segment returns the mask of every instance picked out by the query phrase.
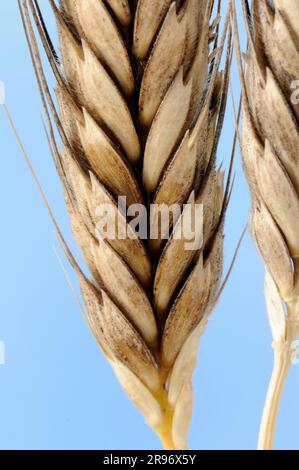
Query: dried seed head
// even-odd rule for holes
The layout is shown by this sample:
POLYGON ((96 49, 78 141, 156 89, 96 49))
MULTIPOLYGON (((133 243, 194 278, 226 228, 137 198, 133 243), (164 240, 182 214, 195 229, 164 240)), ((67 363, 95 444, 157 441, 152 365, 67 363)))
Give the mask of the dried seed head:
MULTIPOLYGON (((59 8, 50 0, 57 20, 61 53, 61 69, 57 66, 35 10, 34 1, 29 4, 58 82, 57 93, 61 118, 55 117, 64 145, 62 156, 57 150, 57 165, 62 182, 74 234, 92 276, 92 283, 81 276, 80 281, 90 327, 125 389, 167 446, 180 449, 185 448, 192 407, 192 374, 195 364, 198 338, 205 325, 215 300, 222 269, 224 196, 223 175, 216 167, 215 156, 225 108, 229 71, 229 50, 224 75, 218 72, 229 16, 220 46, 210 55, 211 38, 216 38, 217 21, 211 24, 211 2, 207 0, 135 0, 61 0, 59 8), (191 220, 197 204, 203 205, 203 230, 195 229, 195 240, 200 242, 199 246, 186 250, 187 234, 177 237, 179 230, 191 220), (149 213, 151 204, 178 207, 169 225, 169 238, 164 237, 165 214, 160 219, 149 213), (143 240, 134 217, 141 204, 145 209, 151 225, 147 233, 158 233, 157 239, 143 240), (127 213, 119 204, 119 197, 125 198, 127 213), (110 209, 104 214, 98 210, 106 206, 110 209), (106 230, 114 224, 115 234, 106 230)), ((30 25, 27 2, 23 0, 23 6, 26 18, 30 25)), ((39 57, 35 51, 39 72, 43 73, 39 57)), ((35 38, 30 27, 30 38, 35 50, 35 38)))
POLYGON ((254 0, 253 5, 252 24, 253 30, 248 53, 246 57, 246 67, 243 124, 243 148, 244 166, 251 188, 253 200, 252 230, 269 272, 275 282, 281 296, 287 303, 299 294, 298 264, 299 236, 298 224, 299 212, 299 107, 292 97, 294 83, 299 77, 299 43, 298 26, 294 19, 299 7, 296 0, 287 2, 280 0, 254 0))

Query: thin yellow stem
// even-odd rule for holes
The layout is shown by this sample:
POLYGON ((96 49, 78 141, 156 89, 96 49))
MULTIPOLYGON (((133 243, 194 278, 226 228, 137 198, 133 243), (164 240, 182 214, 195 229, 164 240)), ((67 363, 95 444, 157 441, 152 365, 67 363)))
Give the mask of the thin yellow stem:
POLYGON ((168 372, 162 369, 160 372, 161 377, 161 381, 163 385, 158 394, 157 392, 156 398, 164 412, 165 419, 159 425, 155 430, 160 439, 164 449, 167 450, 177 450, 173 440, 172 430, 173 420, 173 410, 168 400, 167 394, 165 392, 165 383, 168 372))
POLYGON ((171 429, 167 429, 167 427, 164 428, 164 429, 158 432, 159 437, 163 446, 164 450, 177 450, 174 444, 172 437, 171 429))
POLYGON ((258 445, 258 450, 272 450, 274 446, 274 441, 276 425, 281 399, 284 387, 292 361, 292 357, 294 352, 293 343, 297 338, 299 333, 299 325, 298 320, 293 317, 290 311, 287 323, 286 341, 279 344, 274 344, 274 365, 265 403, 261 424, 258 445))
POLYGON ((272 374, 266 398, 262 419, 258 444, 258 450, 272 450, 274 446, 274 438, 277 419, 280 403, 285 381, 287 377, 291 362, 291 355, 289 351, 275 350, 274 355, 274 365, 272 374))

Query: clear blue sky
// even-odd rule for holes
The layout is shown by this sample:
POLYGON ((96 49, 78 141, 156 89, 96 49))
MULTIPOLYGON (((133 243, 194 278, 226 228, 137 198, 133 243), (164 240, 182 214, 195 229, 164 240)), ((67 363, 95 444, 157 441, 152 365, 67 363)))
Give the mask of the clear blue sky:
MULTIPOLYGON (((95 343, 78 309, 53 252, 53 245, 57 244, 51 223, 2 111, 0 119, 1 165, 0 208, 2 226, 0 251, 1 255, 0 338, 6 345, 6 366, 0 366, 0 449, 160 449, 160 443, 122 391, 109 367, 95 343)), ((198 365, 194 378, 195 392, 195 406, 189 446, 193 449, 255 449, 262 409, 272 365, 271 335, 267 322, 263 294, 263 267, 249 235, 247 234, 229 283, 201 341, 198 365)), ((40 104, 15 0, 0 1, 0 79, 6 83, 7 103, 59 222, 76 254, 63 204, 60 186, 49 155, 40 119, 40 104)), ((299 419, 299 367, 293 366, 286 387, 279 417, 276 444, 277 449, 299 449, 298 425, 299 419)), ((235 246, 246 221, 249 207, 249 198, 238 155, 236 165, 237 178, 226 226, 226 266, 230 262, 235 246)), ((229 159, 234 129, 231 107, 229 104, 226 122, 218 154, 219 161, 229 159)), ((54 23, 46 2, 42 1, 50 31, 55 35, 54 23)), ((236 69, 234 68, 233 89, 237 98, 239 91, 236 69)), ((240 27, 244 43, 245 31, 240 27)))

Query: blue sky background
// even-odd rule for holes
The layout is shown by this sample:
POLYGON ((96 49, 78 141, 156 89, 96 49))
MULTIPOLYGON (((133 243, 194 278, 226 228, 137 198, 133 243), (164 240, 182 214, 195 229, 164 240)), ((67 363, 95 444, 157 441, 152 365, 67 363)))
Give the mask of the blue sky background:
MULTIPOLYGON (((0 339, 6 343, 6 366, 0 366, 0 449, 160 449, 160 443, 123 392, 97 346, 76 304, 53 252, 53 246, 57 244, 51 223, 3 113, 0 108, 1 183, 0 188, 1 239, 0 302, 0 339)), ((190 438, 190 449, 255 449, 262 409, 272 365, 271 334, 267 323, 263 293, 264 270, 250 236, 246 235, 235 268, 220 302, 201 341, 198 365, 194 378, 195 392, 195 406, 190 438)), ((63 203, 60 185, 50 158, 40 119, 40 102, 15 0, 1 0, 0 5, 0 80, 5 82, 7 103, 57 218, 72 247, 76 253, 63 203)), ((286 387, 279 416, 276 444, 276 449, 299 449, 298 423, 299 419, 299 367, 293 366, 286 387)), ((237 179, 226 225, 226 266, 230 262, 238 239, 247 219, 249 204, 249 197, 238 154, 236 164, 237 179)), ((232 111, 229 103, 225 126, 218 154, 220 161, 229 159, 234 130, 232 111)), ((50 30, 55 38, 55 27, 46 0, 41 0, 50 30)), ((235 66, 233 72, 233 87, 236 98, 240 94, 235 66)), ((241 26, 241 34, 245 43, 245 30, 241 26)), ((75 276, 71 273, 73 281, 77 287, 75 276)))

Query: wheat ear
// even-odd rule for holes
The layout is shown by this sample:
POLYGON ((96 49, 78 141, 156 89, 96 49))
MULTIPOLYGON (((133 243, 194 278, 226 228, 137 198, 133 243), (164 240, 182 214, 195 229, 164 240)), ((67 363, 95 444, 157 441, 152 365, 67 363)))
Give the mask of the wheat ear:
POLYGON ((241 69, 243 87, 243 122, 242 145, 245 171, 249 181, 253 200, 251 220, 252 232, 265 263, 267 272, 265 291, 269 320, 273 335, 274 367, 263 414, 259 439, 259 449, 272 449, 274 442, 274 433, 280 398, 294 351, 293 344, 299 333, 299 159, 299 104, 295 99, 293 86, 299 75, 299 30, 298 26, 299 4, 298 0, 254 0, 251 14, 247 1, 243 3, 249 38, 249 50, 245 57, 246 65, 245 78, 241 69))
POLYGON ((223 35, 219 41, 219 16, 212 24, 211 19, 214 2, 206 0, 173 1, 169 0, 61 0, 59 8, 50 0, 57 22, 60 40, 61 64, 54 49, 37 1, 22 0, 21 14, 49 126, 51 147, 63 187, 74 235, 92 275, 92 281, 87 280, 79 270, 82 293, 86 305, 88 321, 96 339, 128 395, 142 412, 167 449, 183 449, 187 447, 187 434, 192 411, 192 375, 195 365, 198 340, 218 297, 223 255, 223 221, 230 193, 230 180, 224 192, 223 174, 216 166, 216 152, 226 104, 230 59, 229 46, 224 75, 218 71, 229 23, 227 14, 223 35), (184 250, 184 240, 175 238, 176 231, 186 214, 174 221, 170 238, 164 243, 163 237, 145 242, 139 238, 116 204, 117 196, 126 196, 128 204, 177 204, 181 207, 193 197, 204 206, 203 246, 201 250, 184 250), (97 208, 105 203, 113 207, 113 214, 128 231, 130 236, 123 239, 104 238, 97 231, 97 208), (56 111, 45 77, 31 20, 30 10, 57 81, 56 93, 60 113, 56 111), (49 112, 50 108, 64 146, 62 153, 56 143, 49 112))

